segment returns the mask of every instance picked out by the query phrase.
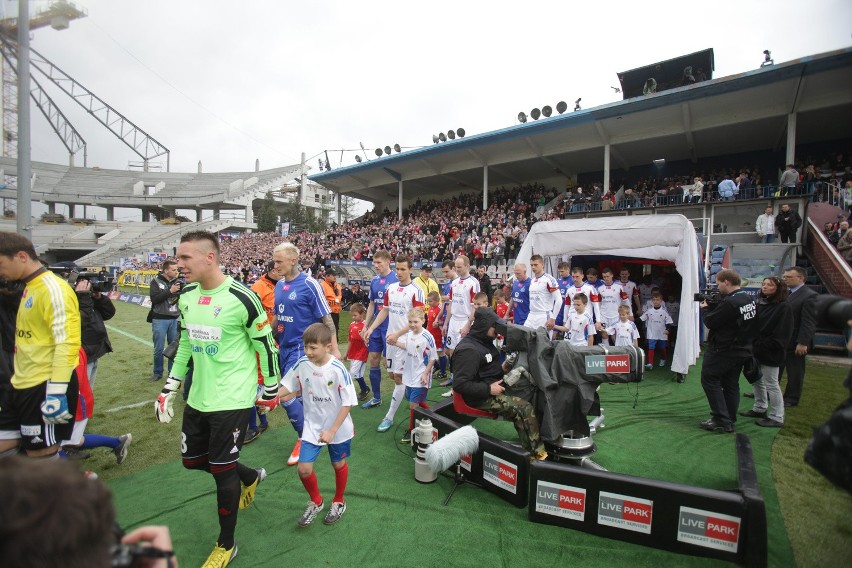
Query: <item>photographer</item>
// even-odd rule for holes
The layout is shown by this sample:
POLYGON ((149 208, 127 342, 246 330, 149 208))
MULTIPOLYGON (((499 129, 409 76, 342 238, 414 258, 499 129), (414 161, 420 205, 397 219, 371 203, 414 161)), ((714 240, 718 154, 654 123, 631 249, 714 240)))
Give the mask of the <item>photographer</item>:
POLYGON ((114 505, 109 489, 102 483, 89 479, 67 462, 51 460, 25 460, 15 457, 0 461, 0 499, 5 504, 0 511, 0 565, 19 568, 39 568, 45 566, 104 568, 112 566, 129 566, 149 568, 177 567, 168 527, 142 527, 122 537, 123 546, 119 547, 114 505))
MULTIPOLYGON (((152 331, 154 348, 153 363, 153 373, 149 380, 155 382, 161 379, 164 371, 163 351, 164 347, 172 342, 178 337, 177 320, 179 315, 177 301, 181 293, 185 280, 179 277, 177 262, 173 260, 167 260, 162 263, 162 270, 150 281, 150 293, 151 307, 147 321, 152 324, 152 331)), ((169 365, 170 370, 172 364, 170 360, 169 365)))
POLYGON ((740 288, 741 280, 737 272, 730 269, 724 269, 715 275, 719 296, 707 295, 700 305, 704 323, 709 330, 701 373, 701 383, 708 400, 712 418, 700 423, 701 429, 733 433, 739 402, 739 377, 744 365, 752 357, 752 342, 756 329, 756 304, 753 298, 740 288))

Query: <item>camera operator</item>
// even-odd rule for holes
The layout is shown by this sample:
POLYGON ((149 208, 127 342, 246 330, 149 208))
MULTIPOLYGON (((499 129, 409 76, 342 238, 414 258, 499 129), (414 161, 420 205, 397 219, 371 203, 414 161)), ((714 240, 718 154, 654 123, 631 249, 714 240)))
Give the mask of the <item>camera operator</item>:
POLYGON ((505 394, 504 375, 498 350, 494 344, 497 333, 496 327, 501 326, 505 327, 505 322, 497 316, 495 312, 489 308, 480 307, 475 310, 473 322, 468 333, 461 340, 454 351, 452 359, 454 374, 453 390, 459 394, 469 406, 500 415, 513 421, 522 444, 536 460, 543 460, 548 457, 539 433, 539 425, 533 406, 522 398, 505 394))
POLYGON ((19 568, 36 568, 51 566, 101 568, 114 567, 159 568, 177 568, 168 527, 142 526, 122 537, 120 547, 117 539, 122 533, 115 523, 115 509, 110 491, 104 484, 87 478, 69 462, 50 460, 26 460, 14 457, 0 461, 0 500, 4 505, 0 510, 0 565, 19 568))
MULTIPOLYGON (((152 324, 152 331, 154 348, 153 361, 153 373, 149 380, 155 382, 161 379, 164 371, 163 348, 178 338, 177 320, 179 315, 177 301, 182 291, 185 281, 179 274, 177 262, 173 260, 167 260, 162 263, 161 271, 150 281, 150 293, 151 306, 147 321, 152 324)), ((169 370, 173 362, 169 360, 169 370)))
POLYGON ((709 330, 701 373, 701 382, 711 410, 711 418, 699 424, 701 428, 710 431, 733 432, 739 403, 739 378, 744 365, 752 357, 752 340, 756 331, 756 303, 750 295, 740 288, 741 280, 737 272, 730 269, 724 269, 715 276, 719 294, 718 299, 709 294, 700 304, 704 323, 709 330))

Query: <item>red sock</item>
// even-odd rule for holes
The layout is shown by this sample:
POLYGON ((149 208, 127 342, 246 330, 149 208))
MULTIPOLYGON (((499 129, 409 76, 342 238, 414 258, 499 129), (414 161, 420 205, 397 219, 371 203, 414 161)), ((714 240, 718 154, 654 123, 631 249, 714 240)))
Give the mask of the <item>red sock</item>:
POLYGON ((414 428, 415 421, 414 414, 414 408, 410 408, 410 414, 409 431, 413 430, 414 428))
POLYGON ((340 469, 335 469, 335 475, 336 489, 333 502, 344 503, 344 494, 348 478, 348 464, 345 463, 340 469))
POLYGON ((313 471, 308 477, 299 477, 302 483, 309 494, 311 501, 317 505, 321 504, 323 500, 318 487, 317 477, 313 471))
POLYGON ((419 403, 419 407, 427 409, 431 407, 424 401, 419 403))
POLYGON ((654 349, 649 349, 648 352, 648 363, 652 365, 653 365, 654 361, 654 349))

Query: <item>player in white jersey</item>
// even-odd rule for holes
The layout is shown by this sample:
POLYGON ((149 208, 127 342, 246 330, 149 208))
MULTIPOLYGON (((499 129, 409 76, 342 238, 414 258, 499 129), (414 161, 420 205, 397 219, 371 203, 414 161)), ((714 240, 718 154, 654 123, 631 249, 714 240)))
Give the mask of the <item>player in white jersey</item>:
POLYGON ((565 314, 565 320, 563 325, 553 327, 558 331, 562 331, 565 335, 565 340, 575 346, 590 346, 594 344, 595 329, 588 310, 588 299, 585 293, 581 292, 577 292, 572 300, 574 309, 572 314, 565 314))
POLYGON ((530 259, 530 266, 533 273, 529 286, 529 302, 530 312, 523 326, 533 329, 541 327, 551 330, 555 323, 557 313, 561 308, 563 299, 559 291, 559 287, 555 278, 544 271, 543 256, 534 254, 530 259))
POLYGON ((619 319, 616 323, 607 327, 605 331, 608 336, 615 339, 615 346, 634 346, 638 347, 639 332, 637 327, 634 322, 630 320, 631 310, 629 305, 622 305, 618 307, 619 319))
POLYGON ((405 351, 405 363, 403 369, 403 382, 405 386, 405 395, 409 403, 410 417, 408 430, 402 439, 402 443, 410 443, 411 432, 415 427, 414 416, 415 409, 419 407, 429 408, 426 399, 431 383, 432 369, 437 358, 437 350, 434 338, 430 332, 424 329, 425 317, 421 309, 411 309, 407 315, 408 331, 403 334, 399 332, 389 335, 388 340, 389 344, 393 344, 405 351))
POLYGON ((652 306, 642 314, 641 318, 646 324, 646 336, 648 340, 648 354, 646 368, 649 369, 653 367, 655 352, 659 352, 660 357, 659 367, 664 367, 666 364, 667 346, 667 341, 669 333, 669 328, 673 323, 672 319, 663 305, 662 296, 659 292, 655 292, 652 298, 652 306))
POLYGON ((636 283, 630 280, 630 271, 626 268, 622 268, 620 271, 620 278, 619 283, 633 303, 637 312, 641 309, 641 306, 639 298, 639 291, 636 283))
POLYGON ((603 282, 597 289, 598 299, 600 306, 601 319, 598 323, 597 329, 602 330, 615 324, 619 321, 619 307, 623 305, 629 306, 629 297, 620 284, 613 282, 613 270, 607 267, 602 270, 603 282))
MULTIPOLYGON (((395 269, 398 282, 389 284, 384 295, 384 307, 375 318, 368 329, 362 331, 362 337, 367 338, 387 319, 387 337, 391 337, 395 332, 404 332, 408 327, 407 314, 411 308, 421 308, 426 304, 422 289, 412 282, 411 275, 411 259, 406 255, 397 255, 395 269)), ((391 402, 387 414, 377 427, 377 431, 384 432, 390 429, 396 411, 401 403, 405 391, 402 374, 405 357, 405 350, 389 344, 386 357, 390 376, 395 383, 391 402)))
POLYGON ((357 402, 357 395, 349 374, 344 365, 331 354, 332 344, 332 331, 325 325, 316 323, 309 326, 303 334, 305 354, 282 379, 280 395, 285 396, 291 392, 302 392, 304 406, 304 425, 302 433, 302 442, 297 470, 299 478, 311 498, 298 523, 302 528, 312 523, 324 506, 313 465, 323 446, 327 445, 335 476, 335 495, 323 523, 330 525, 339 521, 346 509, 344 494, 348 478, 348 465, 345 459, 351 455, 351 440, 354 436, 354 427, 349 411, 357 402))
POLYGON ((592 313, 588 315, 593 316, 593 321, 600 321, 600 308, 598 298, 597 291, 594 287, 583 280, 584 276, 582 267, 573 267, 572 274, 573 284, 567 288, 564 304, 564 310, 563 321, 568 322, 567 318, 575 313, 575 308, 573 302, 575 295, 582 292, 592 304, 592 313))
POLYGON ((444 324, 445 334, 445 349, 450 358, 454 349, 463 336, 467 333, 473 320, 474 313, 473 298, 480 290, 479 282, 470 273, 470 261, 466 256, 461 255, 455 259, 455 266, 458 277, 451 283, 449 297, 450 301, 447 307, 447 317, 444 324))

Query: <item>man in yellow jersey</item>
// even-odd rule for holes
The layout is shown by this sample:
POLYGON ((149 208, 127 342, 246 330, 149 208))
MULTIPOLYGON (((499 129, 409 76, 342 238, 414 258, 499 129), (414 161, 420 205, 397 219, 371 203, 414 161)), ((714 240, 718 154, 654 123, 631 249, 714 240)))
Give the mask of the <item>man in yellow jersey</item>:
POLYGON ((0 456, 15 454, 22 447, 29 457, 54 458, 59 450, 59 442, 70 438, 73 429, 78 393, 78 384, 74 369, 78 365, 81 342, 80 312, 76 294, 69 284, 53 273, 45 269, 37 259, 34 247, 30 240, 16 233, 0 232, 0 275, 10 281, 24 281, 25 288, 16 319, 14 373, 11 379, 11 388, 3 389, 0 402, 0 456))
POLYGON ((439 287, 436 281, 432 276, 433 268, 430 263, 425 263, 421 265, 418 277, 413 279, 414 284, 423 290, 424 298, 429 296, 427 295, 432 292, 440 293, 439 287))

